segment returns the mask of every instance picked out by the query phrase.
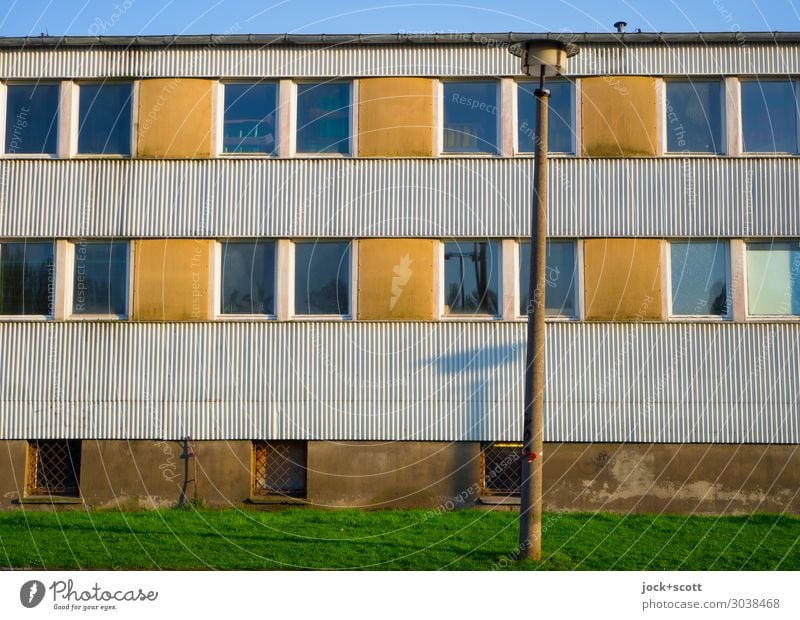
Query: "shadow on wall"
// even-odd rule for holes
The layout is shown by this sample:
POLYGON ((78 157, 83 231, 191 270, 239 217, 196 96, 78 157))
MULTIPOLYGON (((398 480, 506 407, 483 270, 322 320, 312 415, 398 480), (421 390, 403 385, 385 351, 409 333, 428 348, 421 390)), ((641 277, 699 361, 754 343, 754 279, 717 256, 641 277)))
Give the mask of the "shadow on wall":
POLYGON ((512 435, 518 421, 511 426, 490 427, 489 420, 503 421, 506 417, 498 414, 497 408, 516 407, 522 396, 524 385, 524 363, 526 342, 522 340, 509 344, 467 349, 426 360, 426 365, 430 365, 447 378, 438 389, 441 398, 452 402, 452 415, 460 417, 465 414, 468 423, 462 440, 516 441, 520 438, 512 435), (503 368, 513 364, 519 368, 519 373, 504 373, 504 378, 498 381, 496 376, 503 368), (455 387, 451 382, 458 382, 455 387))

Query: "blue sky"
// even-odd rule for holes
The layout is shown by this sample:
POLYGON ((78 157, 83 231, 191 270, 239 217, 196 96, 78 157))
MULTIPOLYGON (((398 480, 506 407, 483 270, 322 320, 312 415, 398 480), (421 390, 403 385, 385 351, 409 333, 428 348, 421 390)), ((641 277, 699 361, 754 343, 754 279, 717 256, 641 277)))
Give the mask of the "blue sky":
POLYGON ((671 31, 800 30, 800 0, 482 0, 438 2, 390 2, 386 0, 121 0, 3 0, 0 10, 0 36, 38 35, 45 31, 52 35, 78 35, 95 34, 116 35, 224 33, 285 33, 461 32, 550 31, 590 32, 609 31, 616 20, 628 21, 630 31, 640 27, 644 31, 671 31))

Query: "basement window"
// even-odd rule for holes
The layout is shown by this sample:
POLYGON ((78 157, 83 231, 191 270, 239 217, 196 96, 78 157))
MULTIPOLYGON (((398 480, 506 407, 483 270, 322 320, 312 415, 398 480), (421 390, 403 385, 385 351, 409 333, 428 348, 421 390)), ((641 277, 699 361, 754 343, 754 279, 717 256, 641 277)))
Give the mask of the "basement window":
POLYGON ((0 315, 31 316, 52 316, 55 285, 54 243, 50 242, 22 242, 0 243, 0 315))
POLYGON ((275 155, 277 151, 278 105, 278 84, 274 82, 258 82, 256 83, 228 83, 224 85, 223 152, 229 154, 256 154, 275 155))
POLYGON ((78 497, 80 493, 79 489, 81 460, 81 440, 33 440, 28 442, 28 461, 26 493, 31 496, 51 496, 78 497))
POLYGON ((499 314, 499 283, 501 275, 500 243, 491 241, 460 240, 444 243, 444 309, 446 315, 488 315, 495 316, 499 314))
MULTIPOLYGON (((550 92, 548 104, 549 113, 548 120, 548 153, 575 154, 575 93, 574 84, 566 80, 548 80, 546 87, 550 92)), ((519 153, 535 153, 537 142, 537 124, 535 91, 538 87, 538 82, 524 81, 517 84, 517 136, 519 153)))
POLYGON ((272 496, 305 497, 307 492, 307 441, 253 441, 253 496, 272 496))
POLYGON ((499 126, 498 83, 494 81, 446 81, 444 85, 444 118, 443 151, 447 153, 481 153, 496 154, 499 150, 499 126))
MULTIPOLYGON (((547 317, 553 317, 576 318, 578 313, 577 292, 577 261, 576 245, 574 241, 547 241, 546 272, 545 313, 547 317)), ((520 303, 520 315, 528 316, 529 276, 530 256, 531 252, 529 240, 522 240, 519 245, 520 303)))
POLYGON ((79 113, 78 154, 131 156, 132 128, 132 99, 133 85, 129 82, 105 82, 98 84, 81 84, 79 88, 79 113))
POLYGON ((483 443, 481 450, 481 495, 519 496, 521 485, 521 463, 522 443, 483 443))
POLYGON ((799 153, 798 122, 799 108, 796 82, 792 80, 741 80, 741 103, 743 148, 744 152, 767 153, 799 153))
POLYGON ((25 154, 41 154, 56 155, 58 145, 59 85, 54 83, 11 84, 7 85, 5 151, 6 155, 25 154))
POLYGON ((274 242, 256 241, 236 241, 222 243, 222 289, 221 310, 222 314, 275 315, 275 246, 274 242))
POLYGON ((351 84, 347 82, 326 82, 324 83, 301 83, 297 85, 297 125, 296 148, 297 153, 320 154, 349 154, 351 149, 350 141, 351 129, 351 84))

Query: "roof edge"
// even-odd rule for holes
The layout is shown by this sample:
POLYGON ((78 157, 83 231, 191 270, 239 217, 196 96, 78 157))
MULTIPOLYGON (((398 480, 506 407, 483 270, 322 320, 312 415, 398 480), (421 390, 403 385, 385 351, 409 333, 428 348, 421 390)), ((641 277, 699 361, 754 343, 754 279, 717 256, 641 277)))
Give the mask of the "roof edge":
POLYGON ((438 44, 445 45, 485 45, 494 46, 511 45, 533 38, 558 40, 567 43, 609 45, 677 44, 682 43, 700 44, 719 43, 800 43, 800 32, 737 32, 652 33, 648 32, 602 33, 421 33, 406 32, 393 34, 224 34, 190 35, 104 36, 78 36, 0 37, 0 49, 68 47, 149 47, 194 46, 325 46, 438 44))

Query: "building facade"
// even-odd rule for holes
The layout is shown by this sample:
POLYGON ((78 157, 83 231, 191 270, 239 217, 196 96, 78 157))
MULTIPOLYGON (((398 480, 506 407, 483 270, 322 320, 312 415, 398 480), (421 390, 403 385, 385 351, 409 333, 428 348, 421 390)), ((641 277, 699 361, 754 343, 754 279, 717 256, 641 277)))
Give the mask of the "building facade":
MULTIPOLYGON (((519 476, 529 232, 535 141, 533 83, 524 79, 509 46, 532 35, 227 36, 0 39, 0 441, 0 507, 169 506, 185 495, 211 505, 421 506, 450 507, 511 501, 519 476)), ((767 33, 637 35, 549 35, 580 46, 564 77, 550 81, 547 370, 544 471, 546 509, 681 512, 800 511, 800 79, 800 35, 767 33)))

